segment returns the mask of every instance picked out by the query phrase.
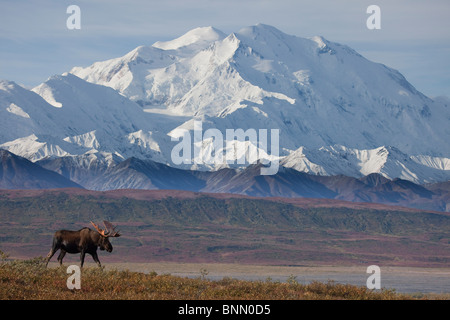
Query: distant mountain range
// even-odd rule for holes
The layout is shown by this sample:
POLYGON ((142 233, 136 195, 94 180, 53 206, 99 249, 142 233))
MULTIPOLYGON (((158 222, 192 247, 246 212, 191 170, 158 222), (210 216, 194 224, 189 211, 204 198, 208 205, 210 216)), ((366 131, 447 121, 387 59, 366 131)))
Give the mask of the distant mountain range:
MULTIPOLYGON (((22 161, 16 166, 3 164, 3 188, 47 188, 43 174, 43 181, 27 184, 25 172, 34 164, 61 174, 66 180, 48 184, 57 187, 72 183, 92 190, 109 190, 119 188, 168 189, 239 193, 258 196, 319 197, 363 201, 375 201, 447 210, 449 206, 446 183, 450 180, 450 106, 445 99, 434 100, 422 94, 397 71, 382 64, 371 62, 347 46, 329 41, 322 37, 302 38, 286 34, 272 26, 258 24, 227 35, 213 27, 197 28, 174 40, 136 48, 122 57, 96 63, 87 67, 75 67, 68 73, 53 76, 39 86, 28 90, 11 81, 0 81, 0 148, 12 153, 1 152, 3 161, 22 161), (195 121, 201 121, 204 133, 207 129, 217 129, 225 135, 226 129, 279 129, 279 172, 271 177, 257 174, 263 160, 275 160, 257 143, 250 152, 255 152, 259 162, 238 164, 235 158, 226 163, 215 164, 210 161, 175 164, 171 155, 178 142, 174 140, 181 129, 193 133, 195 121), (5 178, 7 174, 17 174, 15 179, 5 178), (28 162, 11 154, 26 158, 28 162)), ((207 150, 202 160, 210 160, 213 154, 235 148, 237 143, 249 145, 255 142, 243 140, 224 140, 223 149, 216 150, 213 139, 205 139, 196 146, 207 150)))
POLYGON ((26 159, 15 155, 5 150, 0 150, 0 189, 43 189, 66 188, 82 188, 80 185, 61 175, 53 171, 45 169, 38 165, 33 163, 26 159))
POLYGON ((42 160, 34 163, 4 150, 0 151, 2 167, 0 173, 0 189, 30 189, 83 188, 102 191, 119 189, 182 190, 198 192, 237 194, 260 197, 272 197, 336 199, 357 202, 368 202, 399 205, 408 207, 439 211, 450 211, 450 183, 437 183, 424 186, 418 185, 406 180, 398 179, 390 180, 378 174, 371 174, 360 179, 344 176, 320 176, 304 173, 288 168, 283 168, 275 175, 260 176, 260 164, 252 165, 242 170, 226 168, 211 172, 179 169, 149 160, 130 158, 114 166, 106 167, 91 166, 90 169, 82 169, 69 157, 50 160, 42 160))

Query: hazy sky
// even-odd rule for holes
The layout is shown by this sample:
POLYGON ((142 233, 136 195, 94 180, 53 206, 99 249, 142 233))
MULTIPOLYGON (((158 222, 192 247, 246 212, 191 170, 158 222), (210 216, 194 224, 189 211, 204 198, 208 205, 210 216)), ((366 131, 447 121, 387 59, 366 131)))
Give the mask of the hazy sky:
POLYGON ((140 45, 150 45, 159 40, 169 40, 177 37, 196 27, 214 26, 227 34, 238 31, 244 27, 261 23, 272 25, 286 33, 302 37, 320 35, 331 41, 347 44, 370 60, 383 63, 398 70, 419 90, 429 96, 450 95, 450 0, 444 0, 340 0, 314 0, 310 1, 288 0, 265 1, 249 0, 161 0, 157 1, 145 0, 80 0, 0 0, 0 79, 12 80, 27 87, 33 87, 55 74, 61 74, 76 66, 88 66, 94 62, 121 56, 140 45), (366 26, 366 21, 370 15, 366 13, 367 6, 377 4, 381 9, 381 30, 369 30, 366 26), (81 10, 81 30, 70 30, 65 26, 70 14, 66 14, 67 6, 77 4, 81 10))

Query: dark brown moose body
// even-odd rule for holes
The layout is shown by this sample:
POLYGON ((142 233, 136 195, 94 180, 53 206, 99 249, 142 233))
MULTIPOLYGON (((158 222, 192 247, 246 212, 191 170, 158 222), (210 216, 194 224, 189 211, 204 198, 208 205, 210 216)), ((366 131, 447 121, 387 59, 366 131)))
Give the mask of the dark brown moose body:
POLYGON ((92 224, 96 230, 92 230, 89 228, 83 228, 77 231, 61 230, 58 231, 54 234, 52 247, 46 258, 46 266, 57 250, 61 250, 57 259, 61 266, 64 257, 66 253, 72 253, 70 254, 80 253, 81 267, 83 267, 85 255, 87 253, 91 255, 100 268, 101 265, 97 253, 97 248, 110 252, 114 249, 109 240, 110 237, 119 237, 120 235, 110 223, 104 220, 105 230, 101 229, 91 221, 92 224))

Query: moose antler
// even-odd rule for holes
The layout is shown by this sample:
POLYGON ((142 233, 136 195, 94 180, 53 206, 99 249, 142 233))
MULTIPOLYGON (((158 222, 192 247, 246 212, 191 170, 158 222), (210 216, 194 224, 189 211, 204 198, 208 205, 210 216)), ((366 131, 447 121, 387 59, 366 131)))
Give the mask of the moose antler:
POLYGON ((105 225, 105 230, 102 229, 97 226, 99 225, 97 225, 91 221, 90 221, 91 223, 97 231, 98 232, 103 236, 106 237, 120 237, 120 233, 119 232, 115 230, 115 228, 111 223, 107 221, 103 221, 104 227, 105 225))
POLYGON ((110 237, 120 237, 120 232, 115 230, 116 227, 112 225, 113 224, 107 221, 103 221, 104 226, 107 231, 107 235, 110 237))
POLYGON ((97 232, 101 234, 102 236, 107 237, 107 234, 105 234, 105 230, 102 230, 102 229, 97 226, 99 225, 97 225, 91 221, 90 221, 91 223, 97 231, 97 232))

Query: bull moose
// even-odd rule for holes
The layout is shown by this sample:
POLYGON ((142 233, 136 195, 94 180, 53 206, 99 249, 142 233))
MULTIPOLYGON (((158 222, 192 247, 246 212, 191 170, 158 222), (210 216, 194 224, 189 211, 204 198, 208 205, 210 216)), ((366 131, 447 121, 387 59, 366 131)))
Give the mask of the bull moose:
POLYGON ((60 250, 60 253, 57 259, 61 266, 64 257, 66 253, 72 253, 70 254, 80 253, 81 267, 83 267, 85 254, 89 253, 100 268, 101 266, 97 253, 97 248, 111 252, 112 252, 113 248, 109 240, 110 237, 118 237, 121 235, 109 221, 103 221, 105 229, 102 229, 91 221, 91 224, 94 226, 95 230, 86 227, 77 231, 61 230, 55 232, 53 239, 52 247, 46 258, 46 266, 56 251, 60 250))

